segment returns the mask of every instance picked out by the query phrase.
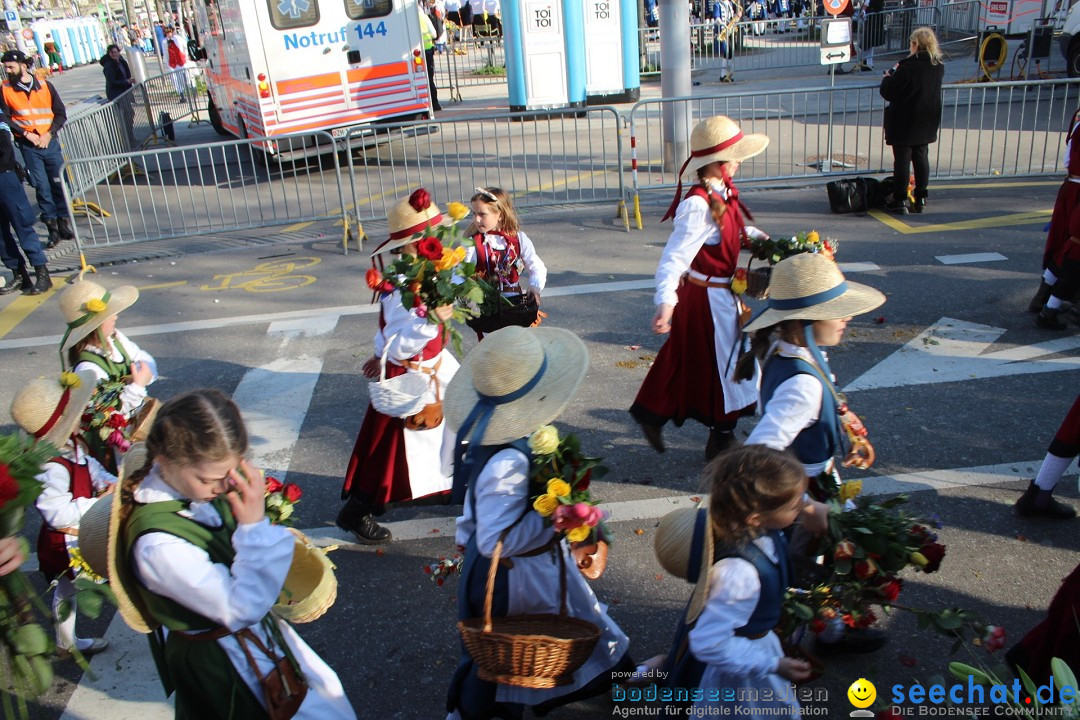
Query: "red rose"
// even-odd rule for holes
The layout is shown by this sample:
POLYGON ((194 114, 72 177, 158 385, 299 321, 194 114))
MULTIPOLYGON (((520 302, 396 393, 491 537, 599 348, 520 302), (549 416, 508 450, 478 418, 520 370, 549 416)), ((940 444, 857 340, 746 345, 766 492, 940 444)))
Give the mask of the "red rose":
POLYGON ((826 623, 822 619, 818 618, 814 618, 810 623, 810 627, 811 631, 815 633, 819 633, 823 632, 826 628, 826 623))
POLYGON ((280 492, 283 488, 283 484, 279 480, 272 476, 266 476, 266 492, 269 494, 280 492))
POLYGON ((591 469, 586 471, 576 485, 576 489, 579 491, 584 491, 588 489, 591 481, 591 469))
POLYGON ((855 626, 855 621, 853 617, 850 613, 846 613, 841 617, 842 621, 847 627, 854 628, 855 626))
POLYGON ((854 571, 857 578, 862 579, 866 579, 873 576, 877 572, 877 568, 872 560, 867 559, 862 561, 856 562, 854 566, 854 571))
POLYGON ((296 483, 288 483, 283 486, 283 492, 286 498, 289 502, 294 503, 300 500, 303 494, 301 489, 296 483))
POLYGON ((371 267, 366 271, 365 278, 366 283, 369 288, 374 290, 379 288, 383 281, 381 272, 375 267, 371 267))
POLYGON ((848 540, 844 540, 837 543, 834 552, 834 560, 840 560, 851 559, 854 555, 856 549, 854 543, 848 540))
POLYGON ((0 463, 0 507, 4 506, 18 495, 19 491, 19 487, 17 482, 10 474, 8 465, 0 463))
POLYGON ((867 610, 866 612, 860 615, 855 624, 857 628, 866 628, 868 627, 877 621, 876 615, 870 610, 867 610))
POLYGON ((419 188, 412 193, 409 198, 409 205, 418 212, 425 210, 431 203, 430 195, 427 190, 423 188, 419 188))
POLYGON ((898 597, 900 593, 902 585, 902 581, 898 579, 891 579, 881 585, 878 589, 883 599, 889 602, 894 602, 898 597))
POLYGON ((946 546, 939 543, 929 543, 918 550, 928 561, 927 565, 922 568, 924 572, 929 573, 937 571, 940 567, 942 561, 946 551, 946 546))
POLYGON ((441 259, 443 251, 443 245, 436 237, 427 236, 420 240, 417 247, 417 254, 421 257, 434 261, 441 259))
POLYGON ((391 281, 387 280, 388 281, 384 281, 378 289, 380 292, 387 293, 392 293, 396 289, 394 285, 391 281))
POLYGON ((105 423, 108 427, 116 429, 121 429, 127 426, 128 422, 124 415, 118 412, 110 415, 105 423))

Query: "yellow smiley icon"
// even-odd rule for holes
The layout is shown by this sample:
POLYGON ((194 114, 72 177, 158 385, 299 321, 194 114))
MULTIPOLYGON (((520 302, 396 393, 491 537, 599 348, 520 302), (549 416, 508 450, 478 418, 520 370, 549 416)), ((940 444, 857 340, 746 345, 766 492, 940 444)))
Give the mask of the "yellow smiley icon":
POLYGON ((849 687, 847 694, 849 700, 854 707, 864 709, 873 704, 876 698, 876 689, 874 685, 864 678, 860 678, 849 687))

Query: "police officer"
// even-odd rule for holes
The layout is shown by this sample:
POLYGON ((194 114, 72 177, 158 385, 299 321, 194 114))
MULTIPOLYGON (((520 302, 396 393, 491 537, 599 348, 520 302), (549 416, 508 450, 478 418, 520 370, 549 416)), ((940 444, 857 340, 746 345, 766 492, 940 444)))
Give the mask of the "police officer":
POLYGON ((13 273, 12 282, 0 288, 0 296, 19 290, 27 294, 36 295, 51 289, 51 280, 46 266, 47 260, 34 227, 34 215, 18 174, 10 119, 0 114, 0 262, 13 273), (31 280, 26 263, 19 251, 19 244, 35 271, 36 279, 31 280), (11 230, 12 225, 19 240, 17 245, 11 230))
POLYGON ((0 88, 0 110, 10 118, 12 130, 31 184, 35 189, 41 218, 48 228, 49 238, 46 247, 54 247, 63 239, 72 239, 74 235, 68 221, 68 213, 61 184, 62 153, 56 135, 67 119, 65 106, 52 83, 38 79, 30 72, 33 62, 20 50, 9 50, 0 57, 6 77, 0 88))

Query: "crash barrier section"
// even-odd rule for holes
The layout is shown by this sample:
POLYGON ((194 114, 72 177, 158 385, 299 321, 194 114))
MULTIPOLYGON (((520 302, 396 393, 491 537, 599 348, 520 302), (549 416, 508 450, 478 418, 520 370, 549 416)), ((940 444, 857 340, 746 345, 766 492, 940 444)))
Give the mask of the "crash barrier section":
MULTIPOLYGON (((692 72, 719 69, 722 56, 726 50, 734 73, 758 70, 811 66, 820 64, 820 17, 777 18, 754 20, 745 17, 739 22, 729 26, 716 21, 691 23, 689 30, 692 72)), ((869 39, 865 35, 873 29, 875 53, 908 53, 910 32, 920 26, 933 27, 944 45, 978 35, 978 0, 963 0, 958 2, 889 10, 855 19, 853 30, 856 41, 865 46, 869 39)), ((640 71, 643 76, 654 76, 660 74, 660 41, 659 28, 639 28, 640 71)))
MULTIPOLYGON (((765 133, 772 140, 764 153, 743 162, 738 170, 740 182, 797 181, 874 173, 892 173, 893 158, 882 131, 884 103, 877 83, 862 86, 808 89, 800 91, 762 91, 716 96, 645 100, 634 105, 629 116, 634 212, 639 219, 640 195, 650 191, 669 191, 677 185, 677 172, 687 154, 686 141, 698 120, 723 114, 738 121, 744 133, 765 133), (680 125, 683 132, 666 135, 665 118, 680 125)), ((1065 172, 1061 152, 1073 112, 1080 101, 1080 79, 945 85, 942 120, 937 142, 929 146, 932 179, 1038 176, 1065 172)))
POLYGON ((154 77, 136 85, 112 101, 71 116, 59 135, 63 154, 69 162, 66 180, 73 197, 78 198, 86 191, 112 175, 123 170, 129 172, 138 170, 127 158, 133 151, 156 142, 169 142, 173 122, 187 118, 198 119, 198 103, 196 90, 188 85, 186 71, 181 70, 154 77), (99 158, 96 163, 86 162, 88 158, 99 158), (178 93, 176 88, 183 88, 186 92, 178 93))
POLYGON ((474 188, 496 186, 508 191, 517 207, 609 202, 623 211, 626 192, 622 143, 623 119, 613 107, 481 114, 464 118, 354 128, 344 139, 346 181, 351 191, 351 210, 359 220, 383 219, 390 205, 417 187, 427 187, 439 203, 470 198, 474 188))
POLYGON ((79 197, 109 210, 106 216, 78 220, 74 225, 80 250, 144 241, 242 231, 304 222, 343 218, 345 199, 342 170, 335 152, 323 152, 334 145, 332 137, 324 131, 274 137, 237 140, 182 147, 151 149, 123 156, 99 156, 67 160, 68 177, 89 177, 95 168, 130 160, 139 172, 112 174, 77 195, 67 183, 64 194, 69 203, 79 197), (277 152, 274 156, 262 149, 270 145, 277 152))
POLYGON ((469 38, 448 41, 442 52, 437 51, 434 57, 436 87, 440 90, 448 91, 450 100, 461 100, 460 88, 466 87, 507 83, 505 52, 502 37, 467 37, 469 38))

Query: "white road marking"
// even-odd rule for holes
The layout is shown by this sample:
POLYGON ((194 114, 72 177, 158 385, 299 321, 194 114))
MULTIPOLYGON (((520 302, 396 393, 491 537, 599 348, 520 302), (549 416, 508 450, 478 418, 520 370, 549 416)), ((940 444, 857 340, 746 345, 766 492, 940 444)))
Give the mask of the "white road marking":
POLYGON ((845 387, 844 391, 851 391, 932 383, 953 382, 1013 375, 1080 369, 1080 357, 1072 356, 1036 359, 1080 349, 1080 336, 1057 338, 1045 342, 993 352, 984 352, 1005 333, 1005 329, 948 318, 943 318, 845 387))
POLYGON ((845 274, 861 272, 867 272, 881 270, 881 267, 875 263, 871 262, 851 262, 847 263, 838 263, 840 270, 845 274))
POLYGON ((1008 260, 1005 256, 995 252, 986 252, 982 253, 975 253, 952 255, 936 256, 935 259, 946 265, 964 264, 1008 260))

